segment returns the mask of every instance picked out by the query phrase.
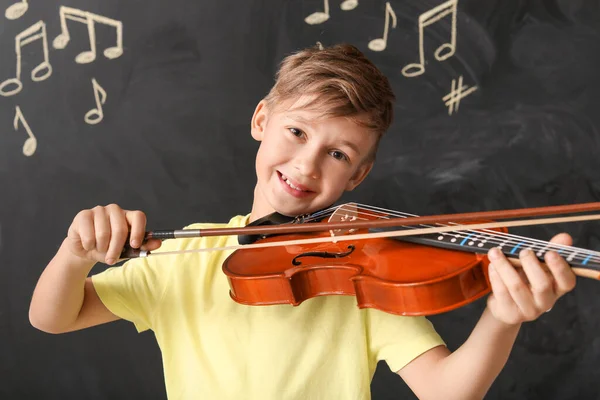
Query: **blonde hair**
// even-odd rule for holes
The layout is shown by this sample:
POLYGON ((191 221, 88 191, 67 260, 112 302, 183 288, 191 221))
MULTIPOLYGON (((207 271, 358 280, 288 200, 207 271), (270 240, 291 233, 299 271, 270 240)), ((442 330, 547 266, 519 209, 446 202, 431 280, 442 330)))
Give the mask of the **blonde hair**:
POLYGON ((264 100, 268 109, 276 109, 280 103, 306 95, 314 98, 302 107, 323 110, 321 117, 347 117, 357 124, 367 128, 377 134, 377 143, 393 122, 393 107, 395 96, 386 76, 354 46, 347 44, 341 44, 325 48, 319 45, 297 52, 285 58, 281 63, 276 75, 276 82, 264 100))

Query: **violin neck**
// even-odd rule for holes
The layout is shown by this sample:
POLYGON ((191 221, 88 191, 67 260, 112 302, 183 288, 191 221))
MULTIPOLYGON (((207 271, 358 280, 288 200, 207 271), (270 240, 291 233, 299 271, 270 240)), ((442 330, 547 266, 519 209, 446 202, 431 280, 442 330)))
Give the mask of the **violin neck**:
POLYGON ((532 249, 539 260, 544 261, 544 256, 547 251, 557 251, 569 264, 573 268, 589 270, 593 278, 598 279, 600 275, 600 253, 571 246, 558 245, 547 241, 537 240, 506 234, 498 234, 475 231, 463 231, 447 233, 397 237, 398 240, 454 250, 485 254, 493 247, 499 247, 508 258, 518 258, 520 250, 532 249))

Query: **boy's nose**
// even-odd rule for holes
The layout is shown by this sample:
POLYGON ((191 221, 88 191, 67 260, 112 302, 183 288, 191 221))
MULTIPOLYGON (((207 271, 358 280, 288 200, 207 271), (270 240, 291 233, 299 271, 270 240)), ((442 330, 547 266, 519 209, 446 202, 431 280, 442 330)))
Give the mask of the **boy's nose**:
POLYGON ((304 151, 298 155, 294 161, 295 167, 299 172, 301 174, 312 179, 318 179, 320 174, 319 169, 319 156, 317 152, 311 151, 304 151))

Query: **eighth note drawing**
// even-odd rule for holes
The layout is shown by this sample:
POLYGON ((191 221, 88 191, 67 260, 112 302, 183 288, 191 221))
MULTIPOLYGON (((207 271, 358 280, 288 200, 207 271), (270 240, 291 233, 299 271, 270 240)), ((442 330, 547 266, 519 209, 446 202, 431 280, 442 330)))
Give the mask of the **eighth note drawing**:
POLYGON ((95 99, 96 107, 90 110, 86 113, 84 118, 85 122, 92 125, 97 124, 102 121, 103 117, 103 112, 102 105, 105 104, 107 96, 106 92, 97 82, 93 77, 92 80, 92 85, 95 99), (102 95, 102 99, 100 99, 100 95, 102 95))
POLYGON ((14 20, 20 18, 28 9, 28 4, 27 0, 22 0, 18 2, 13 4, 6 9, 5 13, 5 17, 10 20, 14 20))
POLYGON ((21 79, 22 53, 21 49, 28 44, 40 39, 42 40, 42 45, 44 60, 31 70, 31 79, 34 81, 41 81, 46 79, 52 74, 52 68, 49 62, 48 48, 46 30, 46 24, 41 20, 30 27, 18 34, 15 38, 16 72, 16 77, 7 79, 0 84, 0 95, 7 97, 19 93, 22 89, 23 85, 21 79), (15 87, 11 89, 9 85, 14 85, 15 87))
POLYGON ((88 29, 88 34, 90 45, 90 50, 82 52, 76 56, 75 61, 80 64, 90 63, 96 59, 96 43, 95 24, 100 23, 116 28, 116 46, 105 49, 103 53, 106 58, 111 59, 117 58, 123 54, 122 31, 122 22, 109 18, 88 12, 82 11, 71 7, 61 6, 60 9, 61 33, 54 39, 53 44, 54 48, 59 49, 64 49, 70 41, 70 35, 66 20, 68 19, 86 24, 88 29))
POLYGON ((324 0, 324 11, 322 12, 315 12, 305 18, 305 22, 310 25, 319 24, 324 22, 328 20, 330 16, 329 13, 329 2, 328 0, 324 0))
POLYGON ((393 23, 392 27, 396 29, 396 24, 397 22, 395 13, 391 7, 389 2, 386 2, 385 20, 383 37, 371 40, 368 45, 369 48, 374 51, 384 51, 387 45, 387 41, 389 25, 389 16, 391 15, 393 19, 393 23))
MULTIPOLYGON (((329 11, 329 0, 324 0, 324 11, 322 12, 316 11, 304 19, 307 24, 313 25, 322 23, 328 20, 330 16, 329 11)), ((344 11, 348 11, 352 10, 358 6, 358 0, 345 0, 340 4, 340 8, 344 11)))
POLYGON ((456 46, 456 34, 457 0, 449 0, 420 15, 418 19, 419 39, 419 62, 406 65, 402 70, 403 75, 407 77, 413 77, 423 74, 425 70, 424 47, 424 28, 436 22, 450 14, 452 15, 451 35, 449 43, 445 43, 438 47, 435 52, 435 58, 439 61, 443 61, 455 54, 456 46))
POLYGON ((340 4, 340 8, 345 11, 349 11, 352 10, 358 6, 358 0, 345 0, 340 4))
POLYGON ((19 130, 18 129, 19 123, 20 120, 28 135, 28 137, 24 143, 22 151, 25 156, 31 156, 35 153, 37 146, 37 139, 33 134, 28 124, 23 115, 19 106, 16 106, 15 118, 13 124, 15 131, 19 130))
POLYGON ((452 81, 451 88, 451 92, 442 98, 445 103, 445 105, 449 107, 448 111, 448 115, 452 115, 453 111, 458 111, 460 102, 460 100, 476 90, 477 90, 476 85, 470 88, 462 85, 463 79, 462 74, 458 80, 458 85, 456 85, 456 81, 454 78, 452 81))

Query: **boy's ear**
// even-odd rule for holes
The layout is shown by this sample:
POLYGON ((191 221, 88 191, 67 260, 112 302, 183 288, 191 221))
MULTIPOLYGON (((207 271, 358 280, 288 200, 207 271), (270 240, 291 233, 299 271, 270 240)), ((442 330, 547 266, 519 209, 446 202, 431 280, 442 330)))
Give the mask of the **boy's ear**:
POLYGON ((251 122, 251 133, 253 138, 258 141, 262 141, 265 128, 266 130, 266 125, 268 117, 268 112, 265 101, 261 100, 256 107, 251 122))
POLYGON ((347 191, 351 191, 359 185, 366 177, 372 168, 374 161, 369 161, 363 163, 357 170, 351 178, 346 185, 345 190, 347 191))

